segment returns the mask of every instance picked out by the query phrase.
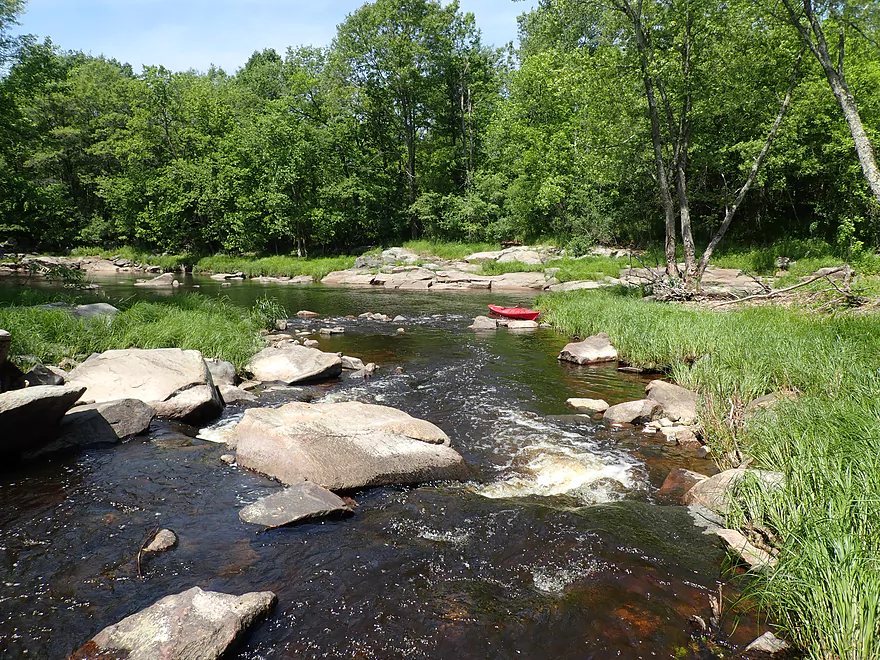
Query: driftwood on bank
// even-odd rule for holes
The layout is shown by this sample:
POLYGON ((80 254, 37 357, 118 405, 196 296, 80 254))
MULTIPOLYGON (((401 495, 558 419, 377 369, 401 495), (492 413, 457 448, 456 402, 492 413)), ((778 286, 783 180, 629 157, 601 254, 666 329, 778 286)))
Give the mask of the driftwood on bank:
POLYGON ((757 294, 714 303, 714 308, 755 300, 768 300, 779 297, 823 279, 831 283, 831 288, 821 291, 825 293, 835 291, 841 294, 845 302, 851 302, 855 299, 850 290, 851 268, 847 265, 843 265, 820 275, 816 275, 794 285, 780 289, 775 289, 763 294, 757 294), (844 271, 843 289, 833 282, 831 275, 844 271))

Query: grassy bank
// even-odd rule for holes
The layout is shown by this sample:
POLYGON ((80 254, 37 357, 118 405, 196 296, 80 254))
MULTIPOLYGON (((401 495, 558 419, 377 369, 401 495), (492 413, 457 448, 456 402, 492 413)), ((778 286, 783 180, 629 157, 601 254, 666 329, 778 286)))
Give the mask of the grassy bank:
POLYGON ((734 448, 754 458, 755 466, 784 472, 786 487, 770 493, 758 489, 746 493, 730 524, 758 528, 782 549, 776 570, 755 579, 753 595, 779 625, 784 635, 815 659, 880 657, 880 379, 880 318, 873 314, 823 316, 767 307, 718 312, 644 301, 623 292, 577 292, 543 297, 539 302, 551 322, 567 334, 581 337, 605 330, 622 355, 633 363, 667 365, 672 379, 701 393, 703 418, 709 442, 719 457, 734 448), (769 411, 745 416, 744 405, 757 396, 782 390, 799 394, 795 401, 782 401, 769 411))
POLYGON ((63 311, 38 309, 30 306, 0 306, 0 327, 10 332, 13 338, 10 356, 22 367, 28 367, 35 363, 57 364, 66 357, 80 361, 95 352, 133 347, 144 348, 159 348, 174 347, 200 350, 205 357, 217 357, 232 362, 240 370, 252 355, 265 347, 259 332, 275 311, 269 303, 249 312, 225 301, 188 294, 163 303, 137 302, 110 318, 78 319, 63 311))
POLYGON ((266 276, 281 277, 279 276, 293 277, 299 275, 309 275, 319 280, 332 271, 347 269, 353 265, 355 258, 346 256, 338 257, 308 258, 300 258, 292 256, 278 256, 255 258, 224 256, 213 256, 200 258, 193 268, 195 273, 231 273, 240 272, 249 277, 266 276))

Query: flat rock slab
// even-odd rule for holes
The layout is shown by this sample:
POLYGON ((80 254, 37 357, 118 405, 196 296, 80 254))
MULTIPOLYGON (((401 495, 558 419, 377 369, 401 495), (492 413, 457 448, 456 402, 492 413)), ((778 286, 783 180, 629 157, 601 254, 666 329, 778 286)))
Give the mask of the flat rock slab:
POLYGON ((217 660, 261 617, 269 611, 277 599, 273 592, 252 592, 239 596, 207 591, 195 587, 182 593, 165 597, 151 606, 104 629, 83 647, 71 655, 69 660, 92 660, 122 658, 129 660, 217 660))
POLYGON ((261 525, 267 528, 272 528, 340 513, 351 513, 351 508, 344 500, 327 489, 310 482, 301 482, 282 491, 266 497, 240 510, 239 517, 243 522, 261 525))
POLYGON ((253 408, 246 411, 229 443, 237 449, 237 463, 277 479, 288 485, 309 481, 334 491, 389 484, 412 484, 441 479, 459 479, 467 475, 463 458, 449 446, 449 439, 437 426, 390 407, 354 402, 311 404, 294 402, 275 409, 253 408))
POLYGON ((11 454, 35 450, 56 438, 60 431, 60 424, 63 417, 83 394, 86 388, 74 385, 58 386, 47 385, 28 387, 23 389, 0 393, 0 454, 11 454))
POLYGON ((289 346, 266 348, 252 358, 246 368, 256 379, 264 382, 277 381, 288 384, 336 377, 340 375, 342 370, 342 359, 335 354, 327 353, 308 346, 287 345, 289 346))
POLYGON ((606 333, 599 333, 580 342, 573 342, 566 345, 558 356, 559 360, 572 362, 578 364, 590 364, 614 361, 618 360, 618 354, 606 333))
POLYGON ((87 388, 82 398, 84 402, 99 403, 131 398, 145 402, 155 409, 159 416, 195 424, 211 420, 222 412, 223 404, 215 387, 209 370, 200 351, 174 349, 136 349, 112 350, 91 356, 69 374, 68 384, 87 388))

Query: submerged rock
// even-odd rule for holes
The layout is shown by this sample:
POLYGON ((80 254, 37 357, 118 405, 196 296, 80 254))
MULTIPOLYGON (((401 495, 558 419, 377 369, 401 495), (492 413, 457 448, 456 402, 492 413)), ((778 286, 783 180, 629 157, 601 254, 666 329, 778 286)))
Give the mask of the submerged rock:
POLYGON ((440 479, 456 479, 465 476, 464 459, 449 446, 449 439, 437 426, 390 407, 354 402, 311 404, 294 402, 275 409, 263 408, 247 410, 229 444, 237 449, 238 464, 275 478, 288 485, 310 480, 333 491, 388 484, 411 484, 440 479))
POLYGON ((282 491, 263 498, 239 511, 241 521, 272 528, 340 513, 351 513, 351 508, 344 500, 327 489, 310 482, 303 482, 286 488, 282 491))
POLYGON ((609 336, 605 333, 599 333, 580 342, 573 342, 566 345, 560 353, 558 359, 579 364, 591 364, 618 360, 618 353, 611 343, 609 336))
POLYGON ((136 349, 112 350, 91 356, 69 374, 69 384, 88 388, 83 395, 83 401, 99 403, 128 398, 141 400, 153 407, 159 416, 195 424, 211 420, 221 413, 223 404, 204 359, 199 351, 174 349, 136 349))
POLYGON ((151 606, 104 629, 88 643, 70 656, 70 660, 82 660, 102 658, 125 658, 129 660, 216 660, 274 605, 277 596, 271 592, 252 592, 239 596, 207 591, 194 587, 182 593, 165 597, 151 606))
POLYGON ((251 359, 246 368, 258 380, 265 382, 278 381, 290 384, 339 376, 342 370, 342 361, 336 354, 326 353, 310 346, 291 346, 266 348, 251 359))

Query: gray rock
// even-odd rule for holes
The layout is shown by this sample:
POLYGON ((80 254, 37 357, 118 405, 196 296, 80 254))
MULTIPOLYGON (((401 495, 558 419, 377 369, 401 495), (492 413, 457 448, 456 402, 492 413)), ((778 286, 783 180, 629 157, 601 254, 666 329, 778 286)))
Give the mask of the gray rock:
POLYGON ((252 592, 239 596, 207 591, 194 587, 182 593, 165 597, 147 608, 101 631, 92 640, 71 656, 69 660, 84 660, 92 658, 124 658, 131 660, 218 660, 256 622, 271 609, 277 599, 272 592, 252 592))
POLYGON ((163 529, 157 532, 157 533, 148 545, 144 548, 144 552, 149 552, 153 553, 164 552, 169 550, 176 546, 178 542, 178 538, 173 531, 167 529, 163 529))
POLYGON ((341 358, 342 364, 342 368, 348 370, 356 371, 365 369, 365 365, 360 358, 342 355, 341 358))
POLYGON ((77 305, 70 310, 71 314, 76 317, 83 318, 109 317, 118 314, 118 309, 107 303, 93 303, 91 304, 77 305))
POLYGON ((237 450, 237 464, 268 475, 288 485, 310 480, 333 491, 388 484, 411 484, 438 479, 456 479, 465 475, 463 458, 449 447, 449 439, 438 427, 393 408, 356 402, 310 404, 294 402, 276 409, 260 408, 246 411, 230 442, 237 450))
POLYGON ((604 414, 603 419, 610 424, 639 424, 649 422, 659 418, 662 413, 660 405, 656 402, 645 399, 641 400, 622 403, 609 407, 604 414))
POLYGON ((341 326, 337 326, 333 327, 323 327, 319 329, 318 333, 324 335, 345 334, 345 329, 341 326))
POLYGON ((478 330, 496 330, 498 326, 497 320, 496 319, 484 316, 478 316, 474 319, 474 323, 467 329, 478 330))
POLYGON ((756 639, 747 646, 745 651, 757 651, 773 655, 781 653, 787 650, 790 646, 785 641, 781 640, 768 631, 756 639))
POLYGON ((321 281, 322 284, 329 285, 362 286, 368 286, 372 285, 375 278, 375 274, 348 270, 334 271, 327 274, 321 281))
POLYGON ((547 284, 547 280, 543 272, 514 272, 498 275, 486 277, 491 283, 491 289, 530 289, 543 290, 547 284))
POLYGON ((179 285, 173 274, 169 273, 165 273, 154 278, 150 279, 137 280, 134 285, 142 287, 151 287, 164 288, 179 285))
POLYGON ((316 318, 320 316, 318 313, 308 310, 301 310, 296 313, 296 316, 300 318, 307 319, 316 318))
POLYGON ((672 421, 679 421, 685 424, 691 424, 696 418, 696 410, 698 401, 697 394, 680 386, 660 380, 652 380, 646 388, 647 398, 660 404, 665 415, 672 421))
POLYGON ((340 375, 342 370, 342 361, 337 355, 323 352, 308 346, 296 346, 292 345, 279 348, 266 348, 252 358, 246 369, 257 379, 264 382, 273 381, 280 381, 288 384, 336 377, 340 375))
POLYGON ((227 404, 231 404, 245 402, 255 402, 258 400, 255 395, 241 388, 224 384, 219 386, 219 390, 223 400, 227 404))
POLYGON ((303 342, 303 346, 311 348, 316 348, 320 346, 320 342, 316 340, 308 339, 304 339, 303 342))
POLYGON ((784 475, 778 472, 758 470, 748 470, 736 468, 724 471, 696 484, 686 493, 685 500, 686 504, 702 506, 726 516, 730 507, 732 494, 738 483, 748 475, 755 480, 763 488, 769 489, 781 487, 784 483, 784 475))
POLYGON ((56 368, 52 368, 45 365, 39 364, 21 377, 16 384, 20 387, 28 387, 40 385, 48 385, 55 386, 64 384, 66 380, 66 373, 56 368))
POLYGON ((589 364, 616 361, 618 357, 618 353, 611 343, 609 336, 605 333, 599 333, 580 342, 575 342, 567 344, 560 353, 558 359, 579 364, 589 364))
POLYGON ((235 465, 235 458, 234 454, 224 454, 220 456, 220 461, 228 465, 235 465))
POLYGON ((562 292, 578 290, 589 290, 602 288, 604 285, 595 281, 570 281, 562 283, 550 285, 549 290, 552 292, 562 292))
POLYGON ((742 533, 737 530, 731 529, 720 529, 716 533, 727 545, 734 552, 745 562, 750 566, 749 570, 762 571, 775 567, 778 561, 770 554, 764 550, 753 545, 742 533))
POLYGON ((604 412, 608 410, 609 404, 605 401, 601 399, 597 400, 588 398, 569 398, 566 402, 567 405, 579 411, 591 413, 604 412))
POLYGON ((498 263, 521 263, 527 265, 541 265, 543 262, 542 256, 538 252, 529 250, 523 250, 521 251, 509 252, 500 256, 497 260, 498 263))
POLYGON ((214 384, 218 386, 224 385, 231 386, 235 385, 236 377, 236 370, 234 365, 230 362, 222 360, 218 358, 205 358, 205 362, 210 373, 214 384))
POLYGON ((62 418, 82 395, 86 388, 67 385, 69 386, 36 386, 7 392, 0 394, 0 455, 34 451, 57 437, 60 431, 62 418))
POLYGON ((392 322, 397 323, 403 322, 406 321, 406 317, 405 317, 401 315, 396 315, 392 320, 392 322))
POLYGON ((330 491, 310 482, 303 482, 289 487, 282 491, 266 497, 240 510, 239 515, 241 521, 272 528, 340 513, 348 513, 352 510, 345 501, 330 491))
POLYGON ((88 388, 83 396, 83 401, 99 403, 128 398, 141 400, 153 407, 160 416, 195 424, 209 421, 221 413, 223 404, 204 359, 199 351, 175 349, 124 349, 92 355, 69 374, 69 384, 88 388))

